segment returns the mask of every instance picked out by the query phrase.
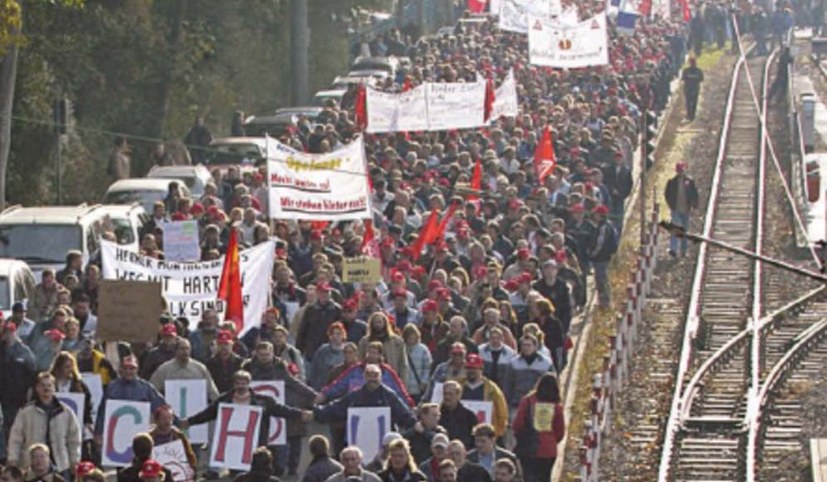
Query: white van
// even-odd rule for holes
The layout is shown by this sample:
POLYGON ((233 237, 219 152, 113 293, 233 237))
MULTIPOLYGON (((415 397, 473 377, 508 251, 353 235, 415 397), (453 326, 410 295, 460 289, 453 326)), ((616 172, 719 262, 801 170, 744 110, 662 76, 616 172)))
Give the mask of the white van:
POLYGON ((10 317, 13 304, 21 301, 25 305, 34 292, 34 288, 36 283, 35 277, 29 266, 25 262, 13 259, 0 259, 0 310, 6 319, 10 317))
POLYGON ((91 254, 99 248, 99 239, 104 230, 107 213, 100 205, 89 206, 83 204, 76 206, 60 206, 30 207, 12 206, 0 213, 0 257, 16 259, 28 263, 38 279, 44 269, 51 268, 58 270, 64 268, 66 255, 69 250, 77 250, 82 253, 84 264, 88 263, 91 254))

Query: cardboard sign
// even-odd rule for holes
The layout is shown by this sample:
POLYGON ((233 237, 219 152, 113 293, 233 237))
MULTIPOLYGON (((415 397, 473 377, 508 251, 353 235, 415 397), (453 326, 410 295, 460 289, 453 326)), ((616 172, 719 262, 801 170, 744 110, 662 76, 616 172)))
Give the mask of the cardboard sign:
POLYGON ((152 342, 156 340, 159 326, 159 319, 162 309, 161 283, 156 282, 140 281, 110 280, 106 279, 100 282, 97 337, 105 341, 152 342))
POLYGON ((61 402, 70 408, 77 418, 79 426, 84 427, 85 395, 82 393, 56 392, 55 397, 61 402))
POLYGON ((184 446, 181 440, 175 440, 175 441, 154 447, 152 457, 172 473, 173 482, 193 482, 195 479, 195 472, 190 465, 184 446))
POLYGON ((201 257, 198 222, 195 220, 188 220, 186 221, 176 221, 163 223, 161 227, 163 231, 163 240, 164 256, 166 260, 175 261, 199 261, 201 257))
MULTIPOLYGON (((165 398, 178 417, 182 419, 192 416, 204 409, 208 406, 206 380, 167 380, 165 383, 165 398)), ((204 444, 208 443, 208 424, 202 424, 189 427, 185 432, 189 440, 193 444, 204 444)))
POLYGON ((348 408, 347 427, 347 445, 353 445, 361 448, 364 455, 363 460, 373 460, 381 449, 381 443, 386 433, 392 430, 390 407, 361 407, 359 408, 348 408))
POLYGON ((382 280, 381 271, 381 259, 365 257, 357 257, 355 258, 345 258, 343 264, 343 282, 348 283, 368 283, 373 284, 378 283, 382 280))
MULTIPOLYGON (((250 388, 257 394, 267 396, 281 404, 285 404, 285 382, 281 380, 276 381, 250 381, 250 388)), ((268 446, 277 445, 286 445, 286 420, 282 418, 271 417, 270 424, 270 432, 268 435, 268 446)))
POLYGON ((546 402, 536 402, 534 408, 534 416, 533 421, 535 430, 539 432, 552 430, 555 411, 555 404, 546 402))
POLYGON ((96 420, 98 410, 103 397, 103 389, 101 376, 99 374, 88 372, 81 372, 81 378, 89 390, 91 395, 92 407, 92 419, 96 420))
POLYGON ((474 412, 478 419, 479 423, 486 423, 491 424, 493 417, 493 403, 490 401, 466 400, 462 400, 461 402, 465 407, 474 412))
MULTIPOLYGON (((161 283, 163 295, 167 302, 167 309, 173 317, 183 316, 189 318, 193 327, 207 309, 215 309, 222 320, 226 304, 217 297, 223 265, 223 257, 207 262, 187 263, 156 259, 132 253, 113 243, 101 241, 101 250, 103 262, 102 274, 104 279, 111 280, 153 281, 161 283)), ((275 254, 275 241, 269 241, 240 252, 242 295, 244 306, 244 326, 238 336, 242 336, 250 328, 259 326, 262 313, 269 307, 270 295, 269 283, 275 254)), ((155 308, 153 339, 157 331, 160 312, 160 300, 157 305, 146 304, 155 308)))
POLYGON ((235 470, 249 471, 252 460, 253 452, 258 446, 261 418, 263 414, 262 408, 257 406, 220 403, 218 408, 218 412, 211 447, 209 466, 215 468, 223 468, 235 470))
POLYGON ((105 410, 102 455, 102 466, 107 467, 125 467, 131 465, 134 455, 132 449, 132 441, 134 436, 139 433, 148 431, 150 424, 150 403, 108 399, 103 409, 105 410))

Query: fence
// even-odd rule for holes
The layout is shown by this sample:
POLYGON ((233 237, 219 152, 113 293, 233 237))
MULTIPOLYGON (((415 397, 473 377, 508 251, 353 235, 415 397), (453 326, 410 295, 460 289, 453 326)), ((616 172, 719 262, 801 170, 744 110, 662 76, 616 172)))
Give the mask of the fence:
POLYGON ((652 281, 657 261, 657 250, 659 234, 658 223, 660 219, 659 206, 656 202, 634 267, 631 271, 627 291, 625 307, 617 317, 614 333, 608 340, 610 350, 608 355, 604 356, 602 372, 594 376, 592 396, 590 402, 590 419, 585 422, 585 433, 579 450, 580 460, 580 481, 587 482, 599 480, 599 465, 602 437, 611 431, 611 414, 616 398, 628 380, 630 359, 633 355, 639 325, 642 320, 647 298, 651 292, 652 281))

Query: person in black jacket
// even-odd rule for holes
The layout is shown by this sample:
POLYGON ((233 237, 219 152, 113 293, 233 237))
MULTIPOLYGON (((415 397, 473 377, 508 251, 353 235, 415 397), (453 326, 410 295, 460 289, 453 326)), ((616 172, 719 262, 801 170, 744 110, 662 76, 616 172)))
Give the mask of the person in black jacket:
POLYGON ((253 454, 251 464, 250 471, 246 473, 238 475, 233 482, 280 482, 280 479, 273 474, 273 462, 272 455, 266 447, 258 447, 253 454))
POLYGON ((555 260, 551 259, 544 262, 541 268, 542 278, 533 283, 533 288, 552 303, 554 307, 554 314, 559 319, 563 326, 564 332, 568 333, 572 317, 571 296, 571 291, 567 283, 562 279, 558 277, 559 265, 555 260))
MULTIPOLYGON (((140 433, 134 436, 132 443, 133 455, 134 457, 131 465, 117 472, 117 482, 141 482, 140 474, 145 462, 151 459, 154 443, 152 437, 146 433, 140 433)), ((163 480, 169 481, 173 481, 171 470, 164 468, 164 475, 163 480)))
POLYGON ((596 226, 596 235, 594 243, 587 253, 595 272, 595 283, 598 296, 599 304, 601 308, 608 308, 611 300, 610 285, 608 277, 608 266, 612 256, 618 247, 618 236, 614 227, 607 219, 609 212, 608 207, 604 205, 599 205, 593 209, 593 213, 596 226))
POLYGON ((259 438, 258 445, 263 446, 267 445, 271 417, 293 420, 302 419, 309 422, 312 418, 312 413, 280 404, 271 398, 263 395, 258 395, 251 390, 250 385, 252 378, 249 372, 239 370, 234 376, 234 389, 224 393, 202 411, 180 422, 180 428, 185 429, 191 426, 213 421, 217 418, 219 404, 223 403, 259 406, 264 410, 260 422, 259 438))
POLYGON ((28 390, 33 387, 35 379, 35 361, 33 353, 20 339, 17 335, 17 324, 5 320, 0 315, 0 384, 3 388, 0 392, 0 404, 2 408, 5 433, 8 434, 18 411, 27 401, 28 390))
POLYGON ((489 472, 479 464, 473 463, 467 460, 467 453, 466 448, 460 440, 454 440, 449 443, 448 451, 449 457, 455 464, 457 468, 456 482, 492 482, 492 478, 489 472))
POLYGON ((330 457, 329 452, 329 443, 326 437, 322 435, 315 435, 309 438, 308 445, 312 459, 305 471, 301 482, 324 482, 331 476, 343 470, 343 466, 338 462, 330 457))
POLYGON ((460 439, 467 449, 473 447, 473 442, 472 432, 478 421, 476 414, 461 403, 462 393, 462 387, 458 382, 451 380, 443 383, 443 400, 440 408, 441 414, 439 425, 443 426, 447 432, 450 439, 460 439))
MULTIPOLYGON (((689 228, 689 217, 692 210, 697 208, 699 199, 698 192, 694 180, 685 173, 687 165, 679 162, 676 166, 676 175, 667 182, 665 193, 665 199, 671 211, 671 218, 672 224, 684 228, 689 228)), ((686 238, 677 236, 673 233, 670 239, 670 245, 669 254, 673 257, 677 255, 679 247, 681 256, 685 255, 687 250, 687 242, 686 238)))
POLYGON ((423 403, 419 409, 419 416, 420 420, 410 429, 402 435, 409 442, 411 454, 418 463, 428 458, 431 454, 431 442, 434 436, 439 433, 447 434, 446 430, 439 425, 440 413, 439 405, 435 403, 423 403))
POLYGON ((610 194, 610 199, 608 200, 610 212, 610 219, 615 226, 618 232, 622 232, 625 209, 625 200, 630 195, 633 185, 632 173, 630 168, 623 164, 623 154, 619 150, 615 152, 612 165, 608 166, 603 169, 604 183, 610 194))

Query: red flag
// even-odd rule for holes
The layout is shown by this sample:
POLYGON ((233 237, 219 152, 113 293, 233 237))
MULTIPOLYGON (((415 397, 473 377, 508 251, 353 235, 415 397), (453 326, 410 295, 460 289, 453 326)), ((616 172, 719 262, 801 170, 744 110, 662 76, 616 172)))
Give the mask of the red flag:
POLYGON ((378 239, 375 236, 372 219, 364 219, 363 224, 365 230, 362 243, 360 250, 362 254, 374 258, 381 258, 378 239))
POLYGON ((468 0, 467 7, 472 13, 478 14, 485 13, 487 9, 487 5, 488 1, 486 0, 468 0))
POLYGON ((689 0, 679 0, 681 4, 682 10, 683 20, 688 23, 691 19, 691 13, 689 5, 689 0))
POLYGON ((355 104, 355 121, 357 126, 361 131, 367 128, 367 120, 366 89, 365 85, 360 84, 358 88, 355 104))
POLYGON ((486 84, 485 100, 484 111, 484 121, 488 122, 492 113, 495 100, 495 90, 493 80, 489 78, 486 84))
MULTIPOLYGON (((477 159, 474 167, 470 184, 470 187, 472 190, 481 191, 482 187, 482 167, 481 160, 477 159)), ((479 195, 473 194, 468 197, 468 201, 475 201, 479 200, 479 195)))
POLYGON ((237 334, 243 330, 244 323, 242 293, 240 267, 238 242, 236 229, 232 229, 230 233, 230 237, 227 251, 224 262, 218 293, 218 299, 226 301, 225 319, 235 323, 237 334))
POLYGON ((411 247, 412 249, 414 260, 418 259, 421 254, 422 249, 428 244, 432 243, 436 238, 439 227, 439 215, 437 211, 433 210, 423 227, 417 239, 411 247))
POLYGON ((442 239, 447 229, 448 222, 453 218, 454 213, 457 209, 459 204, 457 203, 451 203, 446 214, 442 219, 438 226, 437 230, 433 239, 427 242, 431 244, 438 241, 442 239))
POLYGON ((651 15, 652 4, 652 0, 642 0, 638 7, 638 12, 641 16, 648 17, 651 15))
POLYGON ((553 146, 550 128, 546 127, 543 132, 542 138, 535 150, 535 157, 534 161, 535 167, 535 173, 538 180, 538 184, 543 184, 545 178, 549 176, 553 171, 556 165, 556 157, 553 146))
POLYGON ((406 76, 404 80, 402 88, 402 92, 407 92, 412 89, 413 89, 413 83, 410 77, 406 76))

